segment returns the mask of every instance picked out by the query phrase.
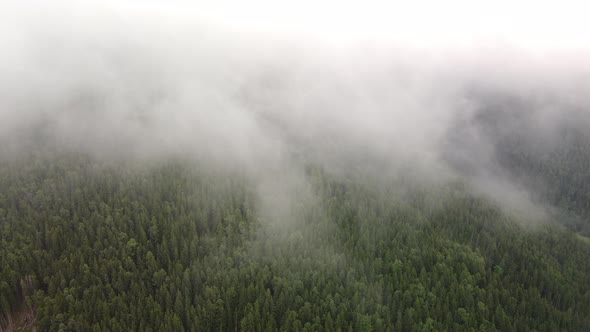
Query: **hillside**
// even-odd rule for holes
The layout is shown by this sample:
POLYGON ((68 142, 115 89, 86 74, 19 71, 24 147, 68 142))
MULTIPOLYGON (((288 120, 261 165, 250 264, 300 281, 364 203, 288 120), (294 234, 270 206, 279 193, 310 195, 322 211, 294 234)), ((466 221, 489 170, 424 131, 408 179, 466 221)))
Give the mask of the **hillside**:
POLYGON ((549 223, 526 227, 483 198, 470 193, 462 183, 449 183, 428 188, 408 185, 399 180, 365 176, 343 177, 309 165, 304 175, 311 185, 310 194, 294 193, 298 203, 280 215, 287 220, 279 224, 267 218, 253 183, 238 172, 229 176, 180 161, 145 165, 101 162, 80 154, 49 155, 38 152, 18 161, 2 162, 0 169, 0 256, 3 268, 0 273, 0 309, 9 316, 24 305, 33 308, 38 330, 172 331, 177 330, 352 330, 356 331, 527 330, 549 331, 582 330, 590 328, 590 246, 572 232, 549 223), (23 286, 28 279, 33 287, 23 286))

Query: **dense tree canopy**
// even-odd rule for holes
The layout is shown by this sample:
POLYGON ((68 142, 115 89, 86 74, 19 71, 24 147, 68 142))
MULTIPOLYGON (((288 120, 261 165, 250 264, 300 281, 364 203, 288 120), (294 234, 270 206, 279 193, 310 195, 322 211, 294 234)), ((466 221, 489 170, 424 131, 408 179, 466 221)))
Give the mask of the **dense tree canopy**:
POLYGON ((486 199, 470 194, 460 182, 428 188, 402 186, 399 181, 334 175, 318 167, 307 167, 305 177, 311 185, 311 193, 283 217, 291 219, 286 223, 275 223, 261 210, 254 183, 238 173, 222 174, 183 162, 154 163, 144 166, 100 162, 79 154, 46 155, 38 153, 18 161, 0 162, 0 311, 4 315, 0 326, 5 327, 26 309, 33 312, 37 329, 53 331, 201 331, 216 330, 255 331, 259 330, 452 331, 577 331, 590 329, 590 245, 570 230, 553 224, 523 225, 486 199))

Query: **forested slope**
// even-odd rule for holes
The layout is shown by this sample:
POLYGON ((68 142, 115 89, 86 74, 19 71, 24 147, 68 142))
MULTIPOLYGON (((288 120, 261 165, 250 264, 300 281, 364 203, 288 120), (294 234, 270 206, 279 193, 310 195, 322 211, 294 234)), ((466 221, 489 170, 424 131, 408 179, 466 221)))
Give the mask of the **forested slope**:
POLYGON ((285 216, 290 221, 278 224, 266 217, 256 193, 256 184, 238 172, 228 175, 181 161, 144 165, 100 162, 85 155, 36 153, 16 161, 0 162, 0 310, 5 318, 0 326, 9 326, 6 318, 28 307, 33 312, 38 330, 97 331, 261 330, 447 331, 582 331, 590 328, 590 246, 570 231, 550 224, 524 226, 483 198, 473 195, 460 183, 426 187, 402 185, 399 181, 374 177, 347 177, 331 174, 319 167, 307 166, 305 175, 312 192, 285 216))
POLYGON ((549 208, 558 222, 579 233, 590 236, 590 137, 588 129, 589 113, 583 109, 577 110, 571 106, 556 106, 556 101, 544 95, 535 98, 519 96, 505 91, 488 91, 475 93, 479 106, 467 123, 460 123, 449 131, 450 142, 448 155, 462 151, 467 161, 450 158, 451 164, 457 166, 467 165, 479 170, 484 169, 525 188, 535 200, 549 208), (553 107, 566 115, 560 116, 552 115, 547 110, 553 107), (479 151, 489 149, 490 156, 483 157, 479 151))

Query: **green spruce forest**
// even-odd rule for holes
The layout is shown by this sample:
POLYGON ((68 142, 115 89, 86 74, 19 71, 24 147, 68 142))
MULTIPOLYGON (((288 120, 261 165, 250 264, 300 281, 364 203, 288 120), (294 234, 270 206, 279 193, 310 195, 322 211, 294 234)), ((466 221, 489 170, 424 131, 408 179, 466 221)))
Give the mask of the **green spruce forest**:
POLYGON ((294 194, 296 204, 280 215, 289 221, 280 224, 269 219, 256 192, 256 183, 240 172, 216 171, 185 160, 152 161, 147 163, 102 161, 83 153, 36 151, 0 162, 0 330, 74 331, 584 331, 590 329, 590 239, 553 220, 532 225, 524 223, 484 196, 475 194, 461 181, 426 186, 406 177, 382 178, 375 174, 342 175, 313 164, 305 167, 304 177, 310 188, 294 194))
POLYGON ((303 332, 590 332, 590 6, 584 1, 326 1, 0 0, 0 332, 303 332))

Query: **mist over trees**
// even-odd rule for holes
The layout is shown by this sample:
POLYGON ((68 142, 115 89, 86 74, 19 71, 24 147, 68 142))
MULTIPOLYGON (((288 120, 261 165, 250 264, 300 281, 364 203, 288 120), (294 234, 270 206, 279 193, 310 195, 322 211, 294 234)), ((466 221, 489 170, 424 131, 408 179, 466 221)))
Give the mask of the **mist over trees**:
POLYGON ((426 188, 413 187, 403 194, 396 192, 401 182, 377 183, 378 178, 352 179, 332 175, 317 167, 308 168, 305 176, 312 185, 313 199, 302 199, 281 217, 293 220, 278 227, 276 221, 263 221, 254 184, 238 174, 230 177, 179 163, 167 163, 150 166, 108 166, 82 155, 59 155, 46 157, 36 155, 16 165, 2 167, 2 250, 2 312, 12 312, 34 307, 35 322, 40 330, 307 330, 527 330, 577 330, 588 327, 590 246, 571 233, 555 226, 533 231, 506 216, 498 207, 481 197, 472 196, 459 183, 426 188), (31 288, 21 280, 30 280, 31 288))
MULTIPOLYGON (((557 38, 542 25, 533 26, 546 36, 547 44, 534 44, 535 37, 517 29, 485 46, 476 43, 490 27, 474 24, 471 36, 446 28, 423 27, 393 10, 369 14, 343 2, 339 14, 322 4, 292 15, 306 15, 305 23, 266 3, 276 16, 254 16, 256 6, 238 6, 232 15, 214 6, 194 7, 174 0, 172 5, 59 1, 33 9, 15 2, 0 14, 0 245, 0 330, 37 329, 43 331, 205 331, 214 330, 255 331, 580 331, 590 329, 590 75, 587 44, 570 42, 581 33, 578 28, 569 31, 570 39, 557 38), (360 20, 354 27, 343 22, 352 18, 360 20)), ((411 6, 404 9, 426 19, 428 15, 411 6)), ((539 5, 538 11, 559 14, 539 5)))

